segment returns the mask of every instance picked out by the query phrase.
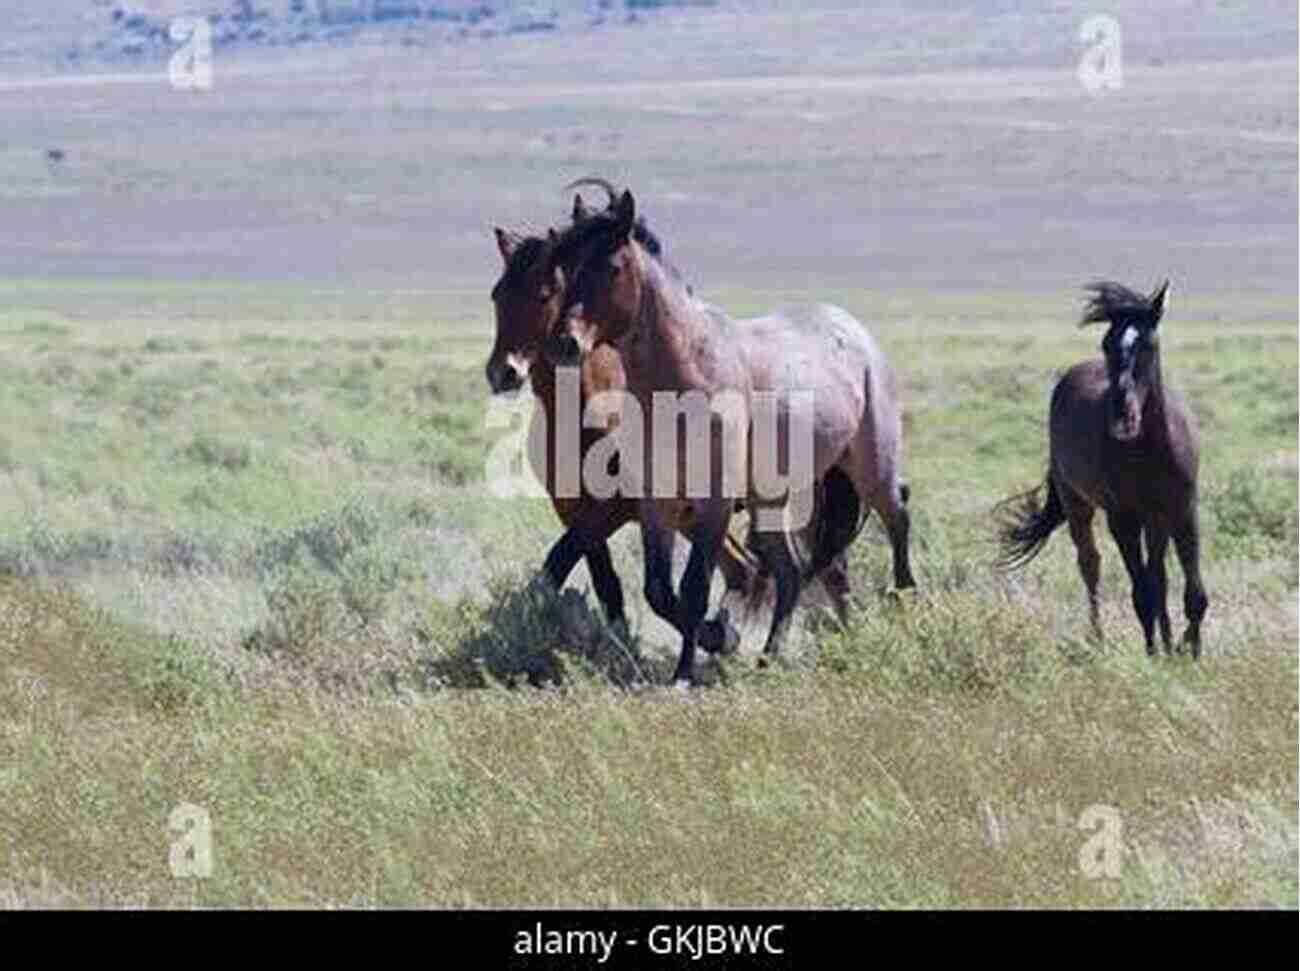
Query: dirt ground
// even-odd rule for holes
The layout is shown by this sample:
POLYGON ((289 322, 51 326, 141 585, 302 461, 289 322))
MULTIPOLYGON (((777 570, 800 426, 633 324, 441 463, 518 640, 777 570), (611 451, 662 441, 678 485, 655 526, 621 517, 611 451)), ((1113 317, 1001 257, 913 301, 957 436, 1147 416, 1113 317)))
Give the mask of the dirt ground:
POLYGON ((670 13, 645 22, 411 48, 380 32, 343 44, 216 51, 211 92, 172 90, 163 63, 52 65, 61 34, 82 38, 96 9, 67 1, 52 6, 44 33, 21 18, 0 62, 0 194, 5 195, 0 271, 3 276, 301 280, 390 287, 479 289, 486 294, 498 269, 490 226, 558 223, 566 210, 565 182, 595 172, 633 188, 675 260, 705 293, 740 287, 807 291, 833 287, 1063 293, 1100 274, 1143 285, 1169 275, 1184 299, 1199 292, 1295 293, 1297 85, 1294 7, 1274 3, 1235 9, 1192 3, 1120 4, 1114 12, 1123 29, 1123 88, 1090 94, 1076 76, 1086 3, 1021 14, 987 1, 947 12, 933 7, 742 4, 670 13))

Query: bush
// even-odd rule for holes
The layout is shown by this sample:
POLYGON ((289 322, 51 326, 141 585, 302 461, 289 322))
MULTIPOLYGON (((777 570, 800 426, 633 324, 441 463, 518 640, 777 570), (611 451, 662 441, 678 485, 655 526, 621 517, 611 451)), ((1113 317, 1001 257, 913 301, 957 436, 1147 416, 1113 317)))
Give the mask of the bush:
POLYGON ((433 645, 435 653, 429 665, 431 682, 448 687, 484 687, 493 681, 511 688, 525 683, 538 686, 564 683, 577 670, 621 687, 662 680, 666 675, 641 656, 638 644, 624 633, 611 628, 575 589, 558 592, 541 576, 522 586, 517 576, 502 575, 489 580, 489 601, 485 607, 466 600, 452 606, 437 605, 430 610, 419 636, 433 645))
POLYGON ((846 630, 822 628, 819 634, 819 666, 837 673, 861 676, 874 687, 924 694, 951 693, 982 695, 1006 690, 1025 691, 1063 669, 1063 661, 1085 660, 1074 643, 1058 647, 1040 612, 998 590, 972 590, 958 592, 897 593, 868 611, 855 611, 846 630))
POLYGON ((170 635, 163 643, 153 663, 143 677, 142 687, 148 704, 154 711, 167 715, 175 715, 210 698, 219 688, 221 684, 217 665, 209 653, 200 646, 176 635, 170 635))
POLYGON ((254 555, 257 569, 270 573, 297 562, 302 553, 308 553, 322 569, 338 574, 350 553, 371 543, 377 536, 381 528, 379 512, 370 504, 360 499, 349 500, 340 510, 320 514, 300 526, 270 535, 259 543, 254 555))
POLYGON ((1232 471, 1226 481, 1205 491, 1203 502, 1210 522, 1203 524, 1214 529, 1218 535, 1235 540, 1258 538, 1295 545, 1297 534, 1296 482, 1293 477, 1265 473, 1255 468, 1239 467, 1232 471))
POLYGON ((359 623, 342 603, 335 584, 310 569, 291 568, 275 579, 265 594, 268 613, 264 621, 245 636, 242 643, 245 649, 275 659, 284 659, 299 665, 307 664, 313 657, 354 632, 359 623))
POLYGON ((247 444, 227 442, 205 433, 197 436, 184 451, 185 456, 191 460, 208 467, 219 468, 232 472, 243 470, 248 467, 251 461, 251 453, 247 444))

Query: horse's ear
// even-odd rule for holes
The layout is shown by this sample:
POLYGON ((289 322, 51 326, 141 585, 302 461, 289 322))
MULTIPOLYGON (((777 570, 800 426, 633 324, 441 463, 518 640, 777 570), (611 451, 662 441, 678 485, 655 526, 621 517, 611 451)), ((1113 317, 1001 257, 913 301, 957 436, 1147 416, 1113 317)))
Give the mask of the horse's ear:
POLYGON ((625 242, 631 238, 635 225, 635 202, 630 190, 624 190, 617 202, 615 213, 615 224, 620 243, 625 242))
POLYGON ((498 248, 504 262, 508 265, 514 252, 522 239, 518 235, 508 232, 497 226, 494 231, 498 248))
POLYGON ((580 194, 575 194, 572 212, 572 221, 576 223, 586 218, 588 213, 586 206, 580 194))
POLYGON ((1152 326, 1154 327, 1158 325, 1168 305, 1168 295, 1170 287, 1170 282, 1167 278, 1162 285, 1153 293, 1150 299, 1152 326))

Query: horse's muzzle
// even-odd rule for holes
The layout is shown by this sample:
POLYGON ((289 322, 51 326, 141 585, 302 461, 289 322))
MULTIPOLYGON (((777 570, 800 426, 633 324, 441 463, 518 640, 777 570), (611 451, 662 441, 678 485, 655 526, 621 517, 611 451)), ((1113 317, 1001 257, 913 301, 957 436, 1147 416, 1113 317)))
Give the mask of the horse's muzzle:
POLYGON ((494 394, 500 394, 516 391, 523 386, 523 377, 509 361, 503 362, 490 362, 486 370, 487 380, 494 394))
POLYGON ((1116 441, 1129 442, 1139 438, 1141 431, 1141 414, 1136 407, 1126 407, 1119 408, 1109 423, 1109 433, 1116 441))

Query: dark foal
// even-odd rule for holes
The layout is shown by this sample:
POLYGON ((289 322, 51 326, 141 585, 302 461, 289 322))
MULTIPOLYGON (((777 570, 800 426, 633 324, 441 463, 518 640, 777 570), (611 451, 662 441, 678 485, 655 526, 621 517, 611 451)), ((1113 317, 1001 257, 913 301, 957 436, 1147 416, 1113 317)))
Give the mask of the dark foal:
POLYGON ((1045 484, 1046 502, 1039 506, 1038 489, 1006 501, 1001 508, 1002 566, 1013 569, 1032 560, 1058 526, 1067 522, 1077 550, 1078 567, 1087 588, 1093 632, 1101 636, 1098 608, 1100 558, 1090 527, 1095 509, 1102 509, 1131 579, 1133 605, 1143 629, 1148 655, 1156 654, 1154 634, 1158 623, 1166 654, 1173 648, 1167 602, 1166 551, 1172 538, 1185 578, 1184 607, 1188 625, 1183 638, 1196 659, 1200 654, 1200 626, 1209 604, 1200 573, 1197 513, 1198 435, 1195 420, 1179 394, 1164 385, 1157 332, 1168 301, 1168 281, 1147 297, 1113 282, 1094 283, 1085 288, 1092 293, 1080 325, 1099 322, 1109 325, 1101 345, 1104 358, 1074 365, 1055 386, 1050 405, 1050 466, 1045 484))

